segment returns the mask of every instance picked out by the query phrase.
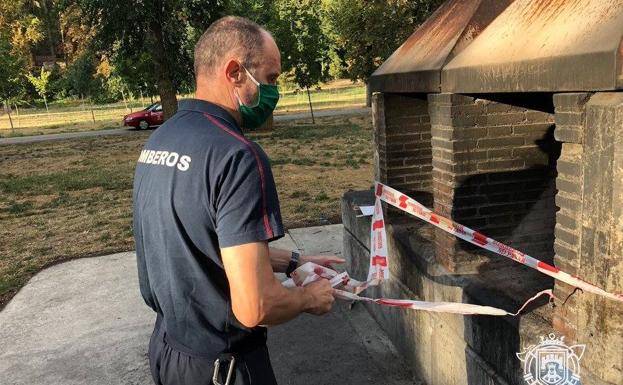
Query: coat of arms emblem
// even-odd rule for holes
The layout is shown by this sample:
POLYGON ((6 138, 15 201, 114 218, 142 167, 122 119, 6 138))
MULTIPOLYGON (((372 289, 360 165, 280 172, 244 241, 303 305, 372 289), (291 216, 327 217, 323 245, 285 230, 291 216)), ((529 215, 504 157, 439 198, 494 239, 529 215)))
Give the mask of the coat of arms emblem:
POLYGON ((521 353, 517 353, 517 357, 523 362, 524 368, 524 379, 528 385, 581 385, 580 378, 580 366, 579 362, 585 350, 585 345, 579 345, 567 346, 564 342, 564 336, 556 338, 555 334, 551 333, 547 337, 541 336, 539 344, 530 346, 521 353))

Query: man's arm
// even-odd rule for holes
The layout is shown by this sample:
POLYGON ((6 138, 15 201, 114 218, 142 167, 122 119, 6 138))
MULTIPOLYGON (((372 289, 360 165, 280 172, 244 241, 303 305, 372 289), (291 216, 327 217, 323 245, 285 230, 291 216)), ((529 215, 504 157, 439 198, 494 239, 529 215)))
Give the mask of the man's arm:
MULTIPOLYGON (((291 259, 292 251, 269 247, 269 254, 270 262, 274 271, 274 272, 285 273, 291 259)), ((333 267, 330 265, 345 263, 344 259, 334 256, 309 256, 305 255, 300 257, 299 266, 307 262, 311 262, 328 267, 333 267)))
POLYGON ((286 288, 274 277, 267 242, 254 242, 237 246, 221 248, 221 254, 224 267, 229 282, 233 313, 245 327, 254 327, 258 325, 275 325, 288 321, 303 312, 307 312, 318 315, 328 312, 334 303, 333 289, 327 280, 322 279, 304 287, 286 288))

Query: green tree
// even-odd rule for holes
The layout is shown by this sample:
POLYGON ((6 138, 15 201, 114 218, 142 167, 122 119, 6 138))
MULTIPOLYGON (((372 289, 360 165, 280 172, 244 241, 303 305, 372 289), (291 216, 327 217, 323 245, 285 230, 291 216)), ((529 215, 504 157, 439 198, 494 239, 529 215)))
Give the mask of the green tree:
POLYGON ((23 65, 19 59, 12 54, 10 45, 1 32, 0 34, 0 99, 8 105, 8 115, 12 130, 13 128, 13 122, 11 117, 10 108, 11 101, 19 97, 23 92, 24 88, 21 80, 22 78, 23 65))
POLYGON ((327 73, 325 64, 328 60, 329 43, 322 32, 320 12, 321 0, 278 0, 275 6, 278 19, 274 22, 275 34, 283 52, 282 59, 283 72, 292 72, 294 80, 300 87, 306 89, 313 121, 313 110, 309 88, 325 78, 327 73))
POLYGON ((275 33, 283 52, 282 63, 284 71, 292 70, 297 84, 303 88, 307 88, 317 84, 323 79, 323 66, 326 60, 329 47, 328 42, 321 30, 320 7, 320 0, 278 0, 275 5, 279 20, 275 33))
POLYGON ((25 74, 30 83, 34 86, 36 90, 38 95, 43 98, 46 110, 49 114, 49 110, 47 100, 48 88, 51 71, 47 71, 44 67, 42 67, 39 76, 35 76, 31 74, 25 74))
POLYGON ((92 48, 93 39, 97 32, 96 26, 86 20, 80 7, 76 4, 70 4, 59 10, 59 30, 61 37, 64 61, 69 65, 77 59, 86 51, 92 48))
POLYGON ((271 28, 275 22, 276 18, 274 3, 275 5, 275 0, 232 0, 227 2, 225 9, 226 13, 229 14, 244 17, 257 23, 271 30, 271 28))
POLYGON ((85 51, 68 67, 66 76, 68 84, 75 94, 91 99, 101 91, 101 84, 96 77, 97 64, 95 52, 89 51, 85 51))
POLYGON ((59 25, 59 17, 58 0, 37 0, 32 2, 32 8, 33 12, 42 22, 42 28, 45 32, 45 38, 43 39, 45 43, 44 51, 46 54, 56 58, 57 54, 57 50, 61 45, 59 41, 59 34, 60 30, 59 25))
POLYGON ((366 82, 371 74, 401 45, 443 0, 322 0, 322 11, 324 32, 330 38, 333 52, 331 55, 336 61, 338 57, 343 60, 347 74, 351 80, 362 80, 366 82))
POLYGON ((147 0, 139 2, 98 0, 72 0, 77 3, 93 25, 97 25, 97 38, 99 49, 110 51, 115 47, 120 55, 134 56, 138 53, 147 53, 153 65, 153 71, 164 112, 165 118, 170 117, 177 109, 176 95, 178 90, 192 84, 192 48, 197 37, 210 23, 222 15, 225 3, 221 0, 147 0))
POLYGON ((95 117, 93 109, 93 100, 104 93, 101 77, 97 75, 97 70, 98 62, 95 53, 91 51, 84 51, 72 64, 68 69, 67 74, 67 80, 74 92, 80 95, 81 99, 86 97, 88 99, 93 123, 95 123, 95 117))
POLYGON ((11 54, 19 59, 23 65, 27 66, 27 70, 33 69, 34 61, 34 49, 44 38, 42 21, 32 13, 28 3, 24 0, 0 0, 0 34, 9 41, 11 54))
POLYGON ((151 96, 157 94, 157 80, 155 76, 153 65, 148 54, 144 53, 131 56, 114 55, 111 59, 114 65, 113 74, 121 78, 131 92, 135 95, 139 94, 151 96))

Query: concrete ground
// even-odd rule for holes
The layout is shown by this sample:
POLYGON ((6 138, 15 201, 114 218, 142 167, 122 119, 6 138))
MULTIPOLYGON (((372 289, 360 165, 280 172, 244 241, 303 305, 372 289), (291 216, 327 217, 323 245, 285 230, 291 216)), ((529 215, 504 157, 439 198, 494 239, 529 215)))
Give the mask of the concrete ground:
MULTIPOLYGON (((80 138, 93 137, 109 135, 129 135, 141 132, 140 130, 124 128, 109 129, 89 131, 62 133, 35 135, 18 137, 0 138, 0 145, 19 144, 40 142, 80 138)), ((370 108, 366 107, 359 107, 355 108, 335 109, 318 110, 314 112, 314 117, 342 116, 361 115, 370 114, 370 108)), ((274 116, 274 122, 285 122, 300 119, 311 118, 310 112, 303 112, 301 113, 286 113, 274 116)))
MULTIPOLYGON (((139 294, 134 253, 122 253, 107 256, 76 260, 50 267, 36 275, 13 299, 0 314, 0 381, 1 385, 36 384, 83 384, 96 385, 133 384, 151 384, 146 354, 149 337, 153 327, 154 314, 143 302, 139 294)), ((281 385, 316 384, 412 384, 412 376, 385 335, 360 304, 350 309, 348 303, 338 302, 330 314, 320 317, 303 315, 286 324, 272 328, 269 332, 269 347, 276 376, 281 385)), ((342 254, 342 225, 325 226, 291 230, 287 236, 270 245, 287 249, 298 248, 307 254, 342 254)))

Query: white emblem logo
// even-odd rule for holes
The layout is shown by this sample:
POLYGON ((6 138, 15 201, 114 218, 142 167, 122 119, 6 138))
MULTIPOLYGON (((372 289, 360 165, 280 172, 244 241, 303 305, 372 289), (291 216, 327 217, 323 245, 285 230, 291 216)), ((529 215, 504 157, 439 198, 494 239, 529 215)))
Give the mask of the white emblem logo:
POLYGON ((556 338, 555 334, 551 333, 546 337, 540 336, 541 342, 537 345, 530 346, 521 353, 516 354, 519 359, 524 363, 524 378, 527 384, 532 385, 575 385, 579 383, 580 367, 579 361, 582 357, 585 349, 585 345, 574 345, 570 347, 563 342, 564 336, 556 338))

